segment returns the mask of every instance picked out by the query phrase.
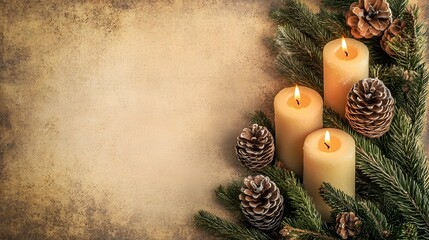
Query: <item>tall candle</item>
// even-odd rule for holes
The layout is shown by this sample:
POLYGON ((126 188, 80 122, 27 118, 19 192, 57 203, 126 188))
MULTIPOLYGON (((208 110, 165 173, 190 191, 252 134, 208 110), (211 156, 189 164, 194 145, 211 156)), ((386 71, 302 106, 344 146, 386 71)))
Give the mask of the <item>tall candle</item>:
POLYGON ((350 135, 345 132, 338 129, 328 128, 324 128, 316 131, 308 135, 305 140, 304 147, 304 178, 303 183, 305 188, 314 201, 316 208, 321 214, 323 219, 327 222, 330 218, 330 207, 324 201, 319 192, 319 190, 323 182, 329 183, 334 187, 341 190, 349 196, 355 196, 355 141, 350 135))
POLYGON ((323 101, 320 95, 315 91, 306 87, 290 87, 282 90, 277 94, 274 100, 275 118, 275 134, 277 158, 281 161, 286 168, 294 171, 298 177, 302 177, 302 170, 303 144, 306 136, 315 130, 323 127, 323 121, 322 117, 323 111, 323 101))
POLYGON ((367 47, 362 43, 356 40, 348 38, 334 40, 326 44, 323 50, 324 82, 324 97, 325 105, 331 108, 343 117, 345 114, 345 108, 347 99, 347 95, 353 84, 360 80, 368 77, 369 65, 369 52, 367 47))

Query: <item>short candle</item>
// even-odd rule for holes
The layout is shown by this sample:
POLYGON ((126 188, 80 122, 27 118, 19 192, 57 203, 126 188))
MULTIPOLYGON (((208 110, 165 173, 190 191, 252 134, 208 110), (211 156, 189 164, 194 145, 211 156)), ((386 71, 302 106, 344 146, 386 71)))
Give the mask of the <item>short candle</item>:
POLYGON ((319 190, 323 182, 329 183, 336 188, 341 190, 350 196, 355 197, 355 140, 348 134, 338 129, 328 128, 315 131, 307 136, 304 143, 303 183, 305 188, 314 201, 316 208, 321 214, 323 219, 327 222, 330 218, 330 207, 324 201, 320 195, 319 190))
POLYGON ((347 100, 347 95, 353 84, 363 79, 368 77, 369 65, 369 50, 364 44, 354 39, 346 38, 334 40, 326 44, 323 50, 324 82, 324 97, 325 105, 331 108, 342 116, 343 118, 345 114, 345 108, 347 100))
POLYGON ((303 151, 302 151, 304 140, 307 135, 315 130, 323 127, 323 121, 322 117, 323 113, 323 101, 320 94, 310 88, 299 86, 282 89, 276 96, 274 100, 275 118, 275 134, 277 158, 283 163, 286 168, 292 170, 300 177, 302 177, 302 163, 303 151))

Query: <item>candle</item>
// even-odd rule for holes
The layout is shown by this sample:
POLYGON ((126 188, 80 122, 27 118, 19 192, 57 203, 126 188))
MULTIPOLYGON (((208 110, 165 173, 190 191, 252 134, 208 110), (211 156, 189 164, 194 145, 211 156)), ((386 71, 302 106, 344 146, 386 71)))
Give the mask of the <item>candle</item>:
POLYGON ((295 172, 298 177, 302 177, 302 162, 303 152, 302 148, 306 136, 315 130, 323 127, 323 121, 322 117, 323 111, 323 101, 320 95, 315 91, 309 88, 296 86, 296 87, 285 88, 278 93, 274 99, 275 119, 275 134, 277 158, 282 162, 285 167, 295 172))
POLYGON ((330 218, 330 207, 325 203, 320 194, 319 190, 323 182, 329 183, 336 188, 341 190, 348 195, 354 197, 355 195, 355 141, 350 135, 345 132, 338 129, 329 128, 326 128, 315 131, 307 136, 304 143, 304 179, 303 184, 309 195, 313 198, 316 208, 321 214, 323 219, 327 222, 330 218))
POLYGON ((343 38, 334 40, 326 44, 323 50, 324 82, 324 97, 325 105, 331 108, 343 117, 345 114, 345 108, 347 99, 347 95, 353 84, 363 79, 368 77, 369 65, 369 52, 367 47, 362 43, 356 40, 348 38, 346 39, 343 38))

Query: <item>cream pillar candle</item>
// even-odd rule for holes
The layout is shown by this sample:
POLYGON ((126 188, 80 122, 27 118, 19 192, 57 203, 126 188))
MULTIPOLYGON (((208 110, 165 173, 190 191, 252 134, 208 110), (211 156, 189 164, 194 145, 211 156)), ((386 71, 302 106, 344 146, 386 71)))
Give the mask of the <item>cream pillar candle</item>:
POLYGON ((304 162, 303 181, 304 187, 313 199, 317 209, 321 214, 323 219, 327 222, 330 218, 330 207, 324 201, 320 195, 319 190, 323 182, 329 183, 336 188, 341 190, 349 196, 355 196, 355 141, 350 135, 345 132, 338 129, 329 128, 325 128, 315 131, 307 136, 304 143, 304 162))
POLYGON ((323 111, 323 101, 320 95, 315 91, 306 87, 290 87, 282 90, 277 94, 274 100, 275 118, 275 134, 277 158, 282 161, 286 168, 292 170, 300 177, 302 177, 302 161, 303 151, 302 149, 305 137, 315 130, 323 127, 323 121, 322 117, 323 111))
POLYGON ((369 65, 369 52, 367 47, 362 43, 354 39, 346 38, 334 40, 326 44, 323 50, 324 82, 324 101, 326 106, 330 107, 344 118, 345 112, 345 108, 347 99, 347 95, 353 84, 360 80, 368 77, 369 65))

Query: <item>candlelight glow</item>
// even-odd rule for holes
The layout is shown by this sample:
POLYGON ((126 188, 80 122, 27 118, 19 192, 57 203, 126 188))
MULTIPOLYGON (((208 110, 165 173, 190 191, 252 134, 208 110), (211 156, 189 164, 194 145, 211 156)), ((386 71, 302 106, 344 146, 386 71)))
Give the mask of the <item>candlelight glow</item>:
POLYGON ((330 147, 330 143, 331 145, 330 140, 330 134, 328 130, 326 130, 325 134, 324 143, 327 147, 329 151, 330 147))
POLYGON ((295 91, 294 96, 296 101, 299 106, 300 104, 300 99, 301 101, 300 92, 298 87, 296 84, 295 89, 295 91))
POLYGON ((348 51, 346 42, 344 37, 342 37, 342 49, 344 52, 347 58, 348 54, 348 51))

